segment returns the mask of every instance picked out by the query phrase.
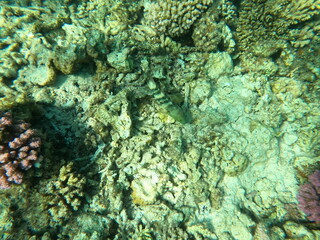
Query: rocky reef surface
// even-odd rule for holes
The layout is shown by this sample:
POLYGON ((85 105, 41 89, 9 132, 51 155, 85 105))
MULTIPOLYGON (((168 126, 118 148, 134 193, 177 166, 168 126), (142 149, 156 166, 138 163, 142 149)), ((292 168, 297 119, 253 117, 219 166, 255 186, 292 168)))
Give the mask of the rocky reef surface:
POLYGON ((28 121, 41 137, 41 162, 25 174, 23 183, 0 191, 0 239, 75 239, 79 240, 110 239, 176 239, 249 240, 320 239, 320 225, 305 213, 297 197, 300 187, 308 181, 308 176, 319 169, 320 77, 320 0, 288 0, 182 0, 94 0, 90 1, 64 0, 3 0, 0 4, 0 112, 8 112, 13 118, 28 121))

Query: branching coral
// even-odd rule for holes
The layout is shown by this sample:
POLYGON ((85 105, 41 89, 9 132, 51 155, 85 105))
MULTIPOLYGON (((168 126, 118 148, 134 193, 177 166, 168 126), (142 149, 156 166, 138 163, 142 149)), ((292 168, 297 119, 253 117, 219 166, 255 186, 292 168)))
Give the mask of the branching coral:
POLYGON ((237 25, 237 29, 239 42, 239 47, 241 51, 247 50, 255 43, 259 42, 262 40, 267 40, 290 39, 290 31, 293 31, 296 27, 292 29, 288 28, 295 24, 303 22, 310 19, 315 15, 319 15, 320 1, 318 0, 310 0, 306 1, 302 0, 289 2, 284 0, 277 1, 275 0, 266 0, 264 1, 243 1, 240 6, 239 17, 239 21, 237 25))
POLYGON ((34 163, 40 159, 39 150, 40 152, 41 141, 34 130, 30 128, 30 124, 23 121, 17 121, 13 119, 11 113, 8 112, 4 113, 0 113, 0 189, 6 189, 10 188, 12 184, 21 184, 23 180, 24 173, 32 167, 34 163))
POLYGON ((285 39, 290 30, 289 27, 300 22, 300 23, 310 19, 315 15, 319 14, 319 7, 320 1, 316 0, 302 1, 304 0, 290 2, 282 0, 278 1, 272 0, 267 0, 262 3, 258 1, 245 1, 241 3, 239 14, 239 21, 237 29, 240 42, 240 49, 244 50, 251 46, 253 42, 257 42, 261 40, 266 40, 285 39))
POLYGON ((208 5, 212 3, 212 0, 190 0, 178 1, 168 0, 166 1, 160 1, 153 3, 151 3, 145 6, 144 24, 151 27, 157 32, 174 37, 180 36, 188 31, 196 20, 197 20, 204 10, 205 11, 208 7, 208 5))
POLYGON ((61 167, 58 179, 49 186, 48 191, 51 195, 51 199, 50 203, 49 212, 53 218, 53 221, 58 222, 61 220, 68 218, 71 210, 77 211, 81 204, 81 199, 84 194, 84 187, 86 182, 85 178, 78 174, 74 173, 72 169, 73 167, 73 163, 69 163, 68 165, 61 167))
MULTIPOLYGON (((296 47, 302 47, 310 44, 313 40, 317 41, 317 35, 319 32, 319 8, 320 0, 310 0, 306 1, 302 0, 297 1, 275 0, 257 0, 253 1, 245 0, 240 3, 239 8, 239 16, 236 25, 237 48, 239 51, 242 62, 242 67, 248 71, 252 71, 261 72, 268 75, 275 73, 279 67, 283 67, 280 71, 284 72, 283 68, 291 69, 287 67, 292 64, 288 58, 297 51, 296 47)), ((296 69, 296 66, 291 67, 296 69)))
POLYGON ((200 50, 210 52, 215 51, 221 46, 229 52, 233 51, 235 46, 235 42, 233 39, 233 35, 231 30, 225 21, 227 19, 219 19, 218 14, 222 12, 216 8, 224 6, 225 5, 220 5, 216 7, 210 7, 206 13, 194 24, 194 29, 192 34, 192 38, 195 46, 200 50))

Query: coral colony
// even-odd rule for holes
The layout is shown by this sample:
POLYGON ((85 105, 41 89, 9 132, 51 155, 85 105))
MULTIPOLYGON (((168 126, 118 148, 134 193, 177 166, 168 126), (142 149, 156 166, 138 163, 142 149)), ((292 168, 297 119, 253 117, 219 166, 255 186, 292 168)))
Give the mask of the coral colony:
POLYGON ((299 206, 302 210, 302 211, 308 215, 308 219, 312 221, 320 222, 320 171, 316 171, 308 177, 309 182, 308 182, 301 186, 298 197, 299 205, 299 206))
POLYGON ((9 189, 12 184, 21 184, 23 180, 24 173, 33 166, 36 161, 40 160, 39 151, 40 151, 41 141, 39 137, 37 137, 35 130, 30 128, 30 124, 23 121, 16 121, 12 118, 12 114, 8 112, 0 113, 0 189, 9 189))

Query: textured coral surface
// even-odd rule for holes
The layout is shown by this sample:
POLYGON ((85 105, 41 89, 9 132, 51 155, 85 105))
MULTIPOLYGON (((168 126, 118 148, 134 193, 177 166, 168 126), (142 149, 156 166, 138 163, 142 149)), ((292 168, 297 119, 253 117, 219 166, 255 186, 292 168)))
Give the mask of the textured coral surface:
POLYGON ((10 112, 0 113, 0 189, 6 189, 10 188, 12 184, 21 184, 23 180, 24 173, 28 170, 33 166, 35 162, 40 160, 40 151, 41 141, 39 137, 38 138, 35 130, 30 128, 30 124, 26 123, 26 122, 13 119, 10 112))
POLYGON ((309 182, 302 185, 299 191, 298 199, 299 201, 299 206, 302 210, 303 212, 307 214, 309 219, 313 221, 320 222, 320 171, 316 171, 308 177, 309 182))
POLYGON ((311 208, 318 208, 316 183, 313 177, 304 185, 309 175, 319 168, 320 139, 319 128, 320 50, 319 39, 320 23, 319 0, 180 0, 86 0, 1 0, 0 5, 0 106, 1 113, 0 132, 0 169, 1 185, 0 196, 0 238, 5 239, 191 239, 244 240, 320 239, 318 216, 311 208), (43 161, 27 171, 39 158, 39 140, 33 128, 41 133, 41 153, 43 161), (16 119, 28 119, 32 126, 16 119))

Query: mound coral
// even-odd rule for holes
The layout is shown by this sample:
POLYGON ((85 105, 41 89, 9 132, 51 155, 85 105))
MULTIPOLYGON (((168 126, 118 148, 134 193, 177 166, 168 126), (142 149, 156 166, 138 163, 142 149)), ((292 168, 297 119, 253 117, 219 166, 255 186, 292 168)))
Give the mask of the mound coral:
POLYGON ((23 180, 24 173, 33 166, 36 161, 40 160, 39 151, 40 151, 41 141, 39 137, 37 137, 36 131, 30 128, 30 124, 23 121, 16 121, 12 118, 12 114, 10 112, 0 113, 0 189, 9 189, 12 184, 21 184, 23 180))
POLYGON ((309 182, 308 182, 301 186, 298 196, 299 206, 303 212, 307 214, 308 215, 308 219, 312 221, 320 222, 320 172, 319 170, 311 174, 308 178, 309 182))

